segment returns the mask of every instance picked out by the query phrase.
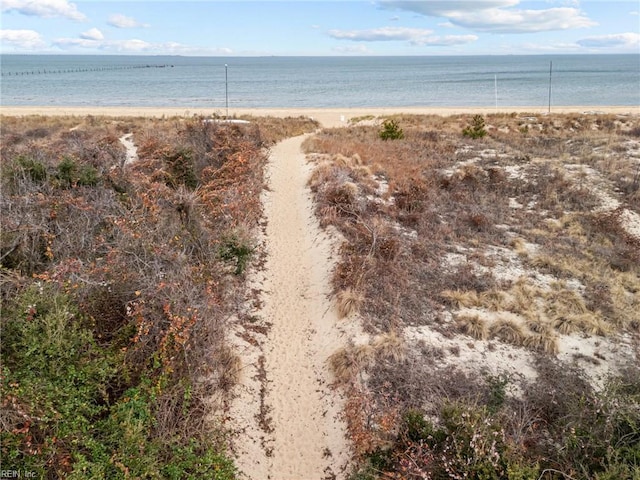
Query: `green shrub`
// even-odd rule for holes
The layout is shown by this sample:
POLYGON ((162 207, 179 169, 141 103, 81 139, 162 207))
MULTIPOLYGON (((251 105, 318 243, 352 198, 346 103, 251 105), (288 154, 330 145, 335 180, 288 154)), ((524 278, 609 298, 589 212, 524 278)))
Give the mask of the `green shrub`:
POLYGON ((224 239, 219 249, 219 254, 220 258, 226 261, 233 261, 236 265, 235 274, 240 275, 243 273, 254 249, 245 241, 234 235, 232 235, 224 239))
POLYGON ((187 148, 180 148, 174 152, 165 156, 164 161, 167 166, 170 176, 166 184, 175 189, 181 184, 192 190, 197 188, 199 182, 195 170, 193 156, 193 152, 187 148))
POLYGON ((69 454, 87 443, 87 438, 95 427, 95 421, 106 412, 106 387, 115 372, 116 357, 100 354, 90 330, 82 325, 83 320, 69 298, 49 288, 40 291, 35 286, 21 295, 16 304, 3 318, 2 381, 3 402, 13 398, 14 410, 27 412, 22 418, 15 416, 13 428, 2 431, 2 451, 3 463, 21 465, 25 468, 40 472, 51 462, 54 469, 70 461, 69 454))
POLYGON ((379 137, 383 140, 393 140, 400 139, 404 138, 404 133, 402 129, 395 120, 389 119, 383 122, 382 128, 379 133, 379 137))
POLYGON ((485 126, 485 122, 483 116, 478 114, 473 117, 471 125, 468 126, 463 129, 463 135, 471 138, 476 139, 484 137, 487 133, 485 126))
POLYGON ((47 173, 46 166, 41 162, 28 157, 21 156, 16 160, 19 166, 27 175, 34 183, 44 183, 47 179, 48 174, 47 173))
POLYGON ((433 424, 424 418, 424 414, 419 410, 415 409, 410 409, 403 414, 403 432, 407 439, 412 442, 424 442, 431 446, 435 446, 435 443, 443 441, 444 437, 443 432, 434 428, 433 424))
POLYGON ((125 372, 117 370, 123 363, 120 349, 99 348, 88 324, 68 296, 45 284, 35 285, 16 297, 14 304, 4 312, 2 317, 3 347, 1 352, 3 423, 0 440, 3 467, 18 466, 22 469, 36 472, 38 478, 100 479, 151 478, 213 478, 217 480, 235 479, 235 468, 232 461, 215 448, 215 442, 206 438, 192 438, 187 441, 178 436, 165 440, 153 435, 156 424, 157 398, 163 387, 162 379, 151 380, 145 377, 118 396, 113 393, 125 372))
POLYGON ((70 188, 78 185, 85 186, 94 186, 98 184, 99 180, 99 173, 92 165, 78 165, 75 160, 69 157, 64 157, 57 167, 57 172, 56 177, 61 187, 66 188, 70 188))

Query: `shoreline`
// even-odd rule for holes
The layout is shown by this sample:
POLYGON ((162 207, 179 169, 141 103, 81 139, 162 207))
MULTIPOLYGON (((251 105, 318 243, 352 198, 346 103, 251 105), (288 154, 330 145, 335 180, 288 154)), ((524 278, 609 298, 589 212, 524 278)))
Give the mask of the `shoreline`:
MULTIPOLYGON (((229 108, 229 116, 234 117, 247 115, 258 116, 290 117, 307 116, 319 121, 325 127, 346 126, 351 118, 367 116, 383 116, 397 114, 434 115, 447 116, 461 114, 491 114, 528 113, 540 115, 547 114, 548 108, 544 106, 512 106, 488 107, 415 107, 370 107, 322 108, 229 108)), ((31 115, 54 116, 85 116, 89 115, 119 117, 188 117, 196 115, 208 116, 212 115, 225 116, 226 108, 141 107, 116 106, 112 107, 96 106, 0 106, 0 115, 9 116, 27 116, 31 115)), ((605 114, 640 115, 640 106, 552 106, 551 114, 579 113, 584 114, 605 114)))

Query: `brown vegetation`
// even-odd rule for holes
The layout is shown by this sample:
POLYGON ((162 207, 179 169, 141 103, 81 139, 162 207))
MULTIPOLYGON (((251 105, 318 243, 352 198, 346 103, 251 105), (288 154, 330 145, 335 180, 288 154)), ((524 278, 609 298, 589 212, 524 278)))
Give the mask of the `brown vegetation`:
MULTIPOLYGON (((239 360, 226 343, 230 318, 241 304, 245 266, 253 250, 253 236, 262 214, 260 198, 268 146, 289 133, 312 130, 316 124, 304 119, 283 121, 260 118, 259 125, 206 122, 202 117, 158 119, 3 117, 1 137, 2 178, 0 254, 3 345, 2 414, 3 456, 16 466, 26 465, 51 478, 80 468, 118 479, 125 470, 135 477, 160 476, 191 476, 204 467, 221 471, 221 478, 232 478, 233 465, 224 455, 223 437, 211 438, 223 428, 206 420, 222 416, 228 394, 239 376, 239 360), (89 439, 92 430, 75 426, 83 415, 53 417, 41 395, 29 396, 27 384, 43 392, 59 377, 30 377, 30 360, 11 346, 38 340, 26 338, 33 317, 42 322, 47 336, 59 331, 50 318, 86 335, 87 349, 95 343, 90 358, 110 364, 95 371, 105 378, 97 387, 79 373, 74 389, 98 389, 102 396, 84 401, 96 412, 86 420, 106 430, 89 439), (143 423, 129 436, 116 416, 129 407, 132 395, 139 399, 143 423), (118 138, 131 132, 140 158, 135 164, 125 165, 125 150, 118 138), (128 441, 141 444, 138 454, 130 454, 128 441), (109 452, 104 462, 102 448, 109 452)), ((48 401, 64 411, 67 392, 59 392, 48 401)), ((64 351, 47 351, 50 358, 65 355, 64 351)), ((92 364, 85 358, 74 368, 80 369, 92 364)), ((55 333, 60 349, 66 336, 55 333)))
MULTIPOLYGON (((370 334, 409 332, 403 357, 380 360, 367 353, 365 361, 349 361, 348 375, 340 375, 340 381, 352 384, 346 416, 361 460, 357 478, 456 478, 461 474, 481 478, 538 478, 546 473, 549 478, 590 478, 596 472, 625 476, 628 463, 610 449, 600 449, 595 463, 571 447, 560 455, 550 454, 547 441, 566 442, 601 444, 600 434, 618 438, 613 431, 594 433, 602 425, 591 417, 587 435, 578 439, 562 432, 566 412, 545 423, 540 415, 555 408, 536 393, 550 388, 565 388, 569 397, 607 403, 593 392, 578 370, 553 378, 565 363, 542 360, 550 356, 573 361, 579 357, 568 355, 565 338, 577 343, 582 337, 605 336, 602 342, 622 342, 627 352, 638 352, 640 250, 638 162, 640 147, 637 135, 640 119, 634 116, 590 115, 499 115, 483 118, 486 135, 470 135, 469 125, 480 125, 480 121, 469 116, 392 116, 403 137, 389 142, 380 138, 379 127, 367 125, 325 130, 307 141, 306 150, 319 165, 310 181, 322 226, 333 226, 345 237, 333 280, 335 292, 357 291, 362 298, 358 317, 370 334), (538 381, 481 376, 480 365, 462 364, 458 370, 446 355, 463 355, 477 347, 491 353, 498 347, 524 350, 538 359, 538 381), (429 338, 455 339, 460 332, 475 338, 445 348, 429 338), (526 393, 518 398, 505 390, 507 383, 526 393), (500 439, 481 447, 478 441, 500 439)), ((620 358, 605 370, 614 378, 625 361, 620 358)), ((636 378, 637 368, 630 369, 626 378, 636 378)), ((605 357, 595 351, 598 363, 605 357)), ((500 365, 484 365, 495 371, 500 365)))

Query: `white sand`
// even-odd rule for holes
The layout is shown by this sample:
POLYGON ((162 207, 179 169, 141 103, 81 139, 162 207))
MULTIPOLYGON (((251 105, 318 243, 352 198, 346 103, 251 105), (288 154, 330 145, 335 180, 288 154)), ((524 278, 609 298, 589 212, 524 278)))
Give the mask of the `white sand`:
MULTIPOLYGON (((263 195, 265 212, 267 259, 262 288, 263 309, 257 314, 271 324, 261 349, 266 373, 266 391, 263 400, 268 409, 269 427, 259 424, 260 398, 256 364, 248 365, 231 412, 238 433, 232 441, 239 468, 247 479, 310 480, 329 478, 343 478, 350 452, 341 415, 343 403, 337 392, 327 385, 331 380, 325 360, 345 342, 345 324, 340 324, 330 299, 330 272, 333 266, 331 244, 321 232, 313 211, 313 203, 306 185, 311 169, 300 149, 304 136, 286 139, 273 148, 267 171, 270 189, 263 195)), ((258 362, 261 354, 254 349, 254 355, 244 355, 244 362, 258 362)))
POLYGON ((137 148, 133 141, 133 133, 128 133, 118 139, 124 147, 126 151, 126 155, 124 165, 126 166, 132 164, 138 160, 137 148))
MULTIPOLYGON (((350 119, 369 115, 378 116, 397 114, 432 114, 436 115, 471 114, 489 114, 496 113, 495 107, 395 107, 373 108, 362 107, 363 108, 269 108, 259 109, 234 108, 229 111, 230 116, 240 116, 245 115, 287 117, 307 116, 316 119, 325 127, 346 126, 350 119)), ((99 116, 134 116, 159 117, 163 116, 224 115, 224 111, 208 108, 147 107, 61 107, 0 106, 0 114, 12 116, 32 115, 99 116)), ((640 114, 640 106, 586 106, 556 107, 552 106, 551 113, 583 113, 640 114)), ((500 106, 496 112, 502 113, 517 112, 521 113, 542 114, 547 113, 547 107, 535 106, 500 106)))

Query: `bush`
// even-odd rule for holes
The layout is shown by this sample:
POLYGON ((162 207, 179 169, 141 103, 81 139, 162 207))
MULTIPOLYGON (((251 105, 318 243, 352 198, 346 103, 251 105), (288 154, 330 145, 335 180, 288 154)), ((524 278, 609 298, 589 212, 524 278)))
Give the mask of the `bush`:
POLYGON ((64 157, 57 167, 57 172, 56 177, 59 183, 59 186, 63 188, 71 188, 79 185, 82 186, 94 186, 98 184, 99 178, 98 172, 93 166, 87 165, 78 165, 75 160, 69 157, 64 157))
POLYGON ((18 164, 21 168, 34 183, 44 183, 47 179, 47 173, 46 166, 41 162, 28 157, 20 156, 17 160, 18 164))
POLYGON ((382 128, 379 133, 379 137, 383 140, 389 140, 404 139, 404 133, 402 129, 395 120, 389 119, 383 122, 382 128))
POLYGON ((217 450, 211 439, 193 438, 185 444, 177 437, 166 443, 151 435, 157 425, 156 417, 157 399, 165 381, 161 378, 154 381, 143 378, 138 384, 127 389, 119 398, 114 397, 112 387, 120 382, 124 373, 116 368, 123 363, 120 349, 100 349, 86 320, 68 297, 47 284, 32 287, 17 298, 14 306, 3 317, 2 381, 3 429, 1 435, 3 466, 16 466, 36 472, 43 478, 164 478, 176 479, 202 475, 219 480, 234 479, 235 471, 232 461, 217 450))
POLYGON ((181 185, 193 190, 198 186, 198 179, 195 170, 192 151, 190 149, 182 148, 172 153, 165 156, 163 161, 166 163, 170 176, 166 185, 176 188, 181 185))
POLYGON ((485 127, 485 123, 484 118, 480 115, 475 115, 472 120, 471 124, 463 129, 463 135, 471 138, 476 139, 484 137, 487 133, 485 127))

